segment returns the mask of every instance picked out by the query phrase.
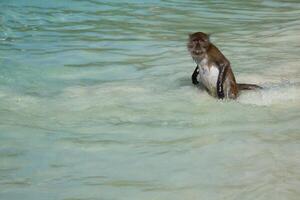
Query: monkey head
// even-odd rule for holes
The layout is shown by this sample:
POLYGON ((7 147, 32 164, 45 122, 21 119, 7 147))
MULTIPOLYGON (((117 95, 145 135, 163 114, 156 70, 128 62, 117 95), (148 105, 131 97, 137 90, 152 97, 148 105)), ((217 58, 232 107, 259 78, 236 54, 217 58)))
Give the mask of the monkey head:
POLYGON ((208 49, 210 44, 209 37, 208 35, 202 32, 197 32, 189 35, 189 39, 187 45, 188 50, 193 58, 196 59, 202 59, 205 55, 208 49))

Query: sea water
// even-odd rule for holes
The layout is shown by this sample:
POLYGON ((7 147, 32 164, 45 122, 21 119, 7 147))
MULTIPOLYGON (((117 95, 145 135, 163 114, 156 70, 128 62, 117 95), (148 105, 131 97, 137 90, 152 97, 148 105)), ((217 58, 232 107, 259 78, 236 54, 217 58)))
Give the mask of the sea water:
POLYGON ((92 200, 96 199, 107 200, 193 200, 197 199, 214 200, 298 200, 300 196, 300 6, 299 0, 227 1, 165 0, 143 1, 92 0, 78 1, 0 0, 0 200, 92 200), (186 48, 188 34, 199 31, 211 34, 211 40, 230 61, 238 82, 259 84, 265 89, 257 91, 244 91, 237 100, 217 100, 193 85, 190 78, 195 66, 186 48))

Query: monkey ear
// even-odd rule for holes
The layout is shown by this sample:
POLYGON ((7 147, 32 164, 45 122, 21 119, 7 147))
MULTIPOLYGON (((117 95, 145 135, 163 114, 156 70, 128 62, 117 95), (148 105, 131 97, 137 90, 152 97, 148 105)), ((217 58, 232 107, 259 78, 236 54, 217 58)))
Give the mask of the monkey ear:
POLYGON ((208 38, 209 41, 210 39, 211 34, 207 34, 208 38))

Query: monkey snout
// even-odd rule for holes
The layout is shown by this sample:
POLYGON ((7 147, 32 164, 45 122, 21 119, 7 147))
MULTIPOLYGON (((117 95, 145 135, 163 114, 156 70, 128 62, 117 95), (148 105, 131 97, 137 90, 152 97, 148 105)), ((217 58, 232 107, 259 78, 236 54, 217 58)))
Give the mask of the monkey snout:
POLYGON ((198 49, 194 49, 193 52, 194 55, 198 55, 202 54, 202 51, 198 49))

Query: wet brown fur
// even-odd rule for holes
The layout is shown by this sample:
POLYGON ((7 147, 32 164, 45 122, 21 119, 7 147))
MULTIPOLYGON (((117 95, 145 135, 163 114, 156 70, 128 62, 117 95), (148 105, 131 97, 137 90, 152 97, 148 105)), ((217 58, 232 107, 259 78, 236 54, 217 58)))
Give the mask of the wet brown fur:
MULTIPOLYGON (((227 59, 215 45, 211 43, 207 34, 201 32, 197 32, 190 35, 189 40, 187 45, 188 49, 196 63, 199 64, 205 57, 208 61, 207 66, 209 69, 214 64, 219 70, 218 84, 216 85, 217 89, 217 94, 218 98, 224 98, 224 89, 229 89, 229 94, 228 98, 236 99, 238 95, 240 90, 249 90, 256 89, 262 87, 252 84, 237 84, 230 63, 227 59)), ((195 74, 197 67, 192 77, 195 78, 195 74)), ((196 80, 193 80, 194 85, 196 80)))

